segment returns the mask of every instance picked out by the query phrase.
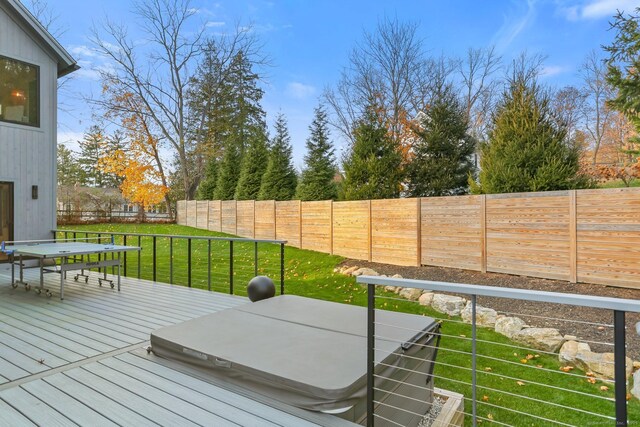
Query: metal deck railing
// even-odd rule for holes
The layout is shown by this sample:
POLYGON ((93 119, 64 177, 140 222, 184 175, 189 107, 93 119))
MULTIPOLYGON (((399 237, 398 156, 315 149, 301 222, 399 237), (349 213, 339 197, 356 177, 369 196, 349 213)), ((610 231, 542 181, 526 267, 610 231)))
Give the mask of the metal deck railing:
POLYGON ((280 295, 285 293, 285 259, 284 248, 287 241, 224 237, 151 234, 58 229, 53 231, 54 238, 68 240, 92 238, 103 238, 111 240, 116 244, 142 247, 142 250, 133 255, 124 253, 122 259, 122 272, 123 276, 181 285, 238 295, 246 295, 246 285, 250 279, 258 275, 269 276, 279 288, 280 295))
MULTIPOLYGON (((640 313, 640 301, 634 300, 486 286, 368 276, 359 276, 356 281, 368 287, 368 362, 367 425, 372 426, 378 421, 385 425, 396 425, 393 421, 376 414, 385 404, 382 394, 388 393, 377 384, 390 379, 380 375, 374 361, 376 339, 388 339, 378 332, 378 326, 390 327, 376 320, 376 312, 383 307, 428 315, 441 321, 441 341, 433 379, 437 387, 462 393, 468 410, 464 411, 465 424, 530 425, 610 425, 625 426, 640 413, 640 403, 635 398, 628 403, 627 360, 625 317, 626 312, 640 313), (551 304, 558 307, 558 316, 518 314, 522 317, 530 317, 532 323, 545 319, 566 322, 567 336, 572 324, 588 325, 603 331, 610 329, 612 342, 576 339, 577 341, 603 348, 611 347, 614 361, 603 361, 602 365, 613 365, 614 378, 608 378, 581 370, 577 367, 565 367, 558 360, 558 352, 542 350, 507 338, 477 324, 477 297, 489 297, 551 304), (409 301, 383 289, 387 286, 409 288, 466 297, 471 310, 471 319, 465 322, 458 316, 443 315, 414 301, 409 301), (561 316, 566 306, 579 306, 602 310, 602 323, 561 316)), ((405 394, 400 396, 409 404, 413 397, 405 394)), ((629 328, 628 334, 636 334, 635 328, 629 328)), ((501 312, 508 317, 517 313, 501 312)), ((393 408, 402 411, 407 409, 393 408)))

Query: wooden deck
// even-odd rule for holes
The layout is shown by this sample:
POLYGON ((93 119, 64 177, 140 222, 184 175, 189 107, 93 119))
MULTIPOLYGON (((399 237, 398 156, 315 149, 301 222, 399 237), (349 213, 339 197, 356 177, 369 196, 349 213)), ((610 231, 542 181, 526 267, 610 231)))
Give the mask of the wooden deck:
MULTIPOLYGON (((10 270, 6 264, 0 264, 0 424, 13 426, 30 425, 64 426, 69 425, 111 426, 116 425, 218 426, 227 425, 256 426, 354 425, 328 415, 304 411, 210 378, 196 370, 147 354, 146 349, 150 333, 154 329, 248 302, 245 298, 123 277, 122 292, 98 286, 94 277, 88 284, 66 280, 64 301, 59 301, 59 275, 46 275, 47 286, 54 294, 52 298, 10 286, 10 270)), ((37 272, 29 269, 27 277, 35 285, 37 272)))

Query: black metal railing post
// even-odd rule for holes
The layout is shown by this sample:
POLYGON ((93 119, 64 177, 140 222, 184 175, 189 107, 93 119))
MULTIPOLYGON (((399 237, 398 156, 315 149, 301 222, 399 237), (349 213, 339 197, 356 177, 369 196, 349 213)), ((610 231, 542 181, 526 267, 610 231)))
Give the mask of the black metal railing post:
POLYGON ((627 406, 626 367, 626 354, 625 331, 625 311, 614 310, 614 369, 615 391, 616 421, 616 426, 627 426, 627 406))
POLYGON ((208 291, 211 291, 211 241, 209 238, 208 243, 207 266, 207 287, 208 291))
POLYGON ((188 287, 192 287, 192 241, 189 237, 188 242, 188 267, 187 265, 188 271, 188 287))
POLYGON ((153 280, 155 283, 157 276, 157 271, 156 269, 157 265, 156 261, 157 255, 157 238, 154 234, 152 241, 153 239, 153 258, 152 262, 153 268, 153 280))
POLYGON ((476 323, 477 295, 471 295, 472 323, 471 357, 472 391, 472 423, 473 427, 477 427, 477 369, 476 371, 477 363, 477 327, 476 323))
POLYGON ((229 292, 232 296, 233 295, 234 283, 234 249, 233 241, 231 240, 229 241, 230 245, 230 256, 229 273, 229 277, 230 283, 229 292))
POLYGON ((285 264, 284 259, 285 247, 284 243, 281 243, 280 246, 280 295, 284 295, 285 273, 285 264))
POLYGON ((375 345, 375 285, 371 284, 367 284, 367 291, 368 299, 367 308, 367 391, 366 409, 367 413, 367 427, 374 427, 374 371, 375 367, 374 363, 375 345))
MULTIPOLYGON (((141 277, 141 251, 137 251, 137 257, 138 261, 137 266, 137 278, 140 279, 141 277)), ((142 248, 141 241, 141 237, 139 234, 138 239, 138 247, 142 248)))
POLYGON ((258 275, 258 242, 254 242, 254 277, 258 275))
MULTIPOLYGON (((123 255, 123 274, 126 278, 127 274, 127 251, 125 251, 123 255)), ((127 246, 127 234, 123 235, 123 246, 127 246)))
POLYGON ((169 283, 173 285, 173 237, 170 237, 169 242, 169 259, 170 263, 169 268, 169 283))

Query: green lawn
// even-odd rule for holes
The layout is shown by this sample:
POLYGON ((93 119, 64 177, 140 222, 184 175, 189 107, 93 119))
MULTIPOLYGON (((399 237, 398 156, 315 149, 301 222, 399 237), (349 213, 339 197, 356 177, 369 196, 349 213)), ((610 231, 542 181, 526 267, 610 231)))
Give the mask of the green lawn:
MULTIPOLYGON (((559 425, 513 412, 518 411, 550 420, 573 425, 613 425, 613 421, 580 412, 580 410, 611 416, 615 414, 613 399, 613 384, 598 381, 594 384, 590 383, 584 373, 574 370, 569 375, 561 371, 556 356, 535 353, 508 346, 513 342, 489 329, 478 328, 478 339, 489 342, 478 342, 478 415, 496 421, 521 426, 559 425), (602 385, 607 385, 610 390, 601 390, 602 385), (535 383, 551 385, 556 388, 546 387, 535 383), (560 390, 569 389, 580 393, 560 390)), ((285 292, 315 298, 343 303, 366 305, 366 289, 355 283, 355 278, 333 273, 333 268, 343 260, 339 257, 290 247, 285 248, 285 292)), ((459 317, 443 320, 442 331, 443 335, 437 359, 435 383, 437 387, 459 392, 470 398, 471 362, 469 355, 471 331, 470 325, 459 323, 459 317)), ((124 224, 101 224, 82 226, 70 226, 65 228, 94 232, 139 233, 201 236, 226 236, 222 234, 178 225, 124 224)), ((254 274, 254 244, 235 242, 234 247, 234 293, 244 295, 246 284, 254 274)), ((211 290, 229 292, 229 243, 215 241, 212 245, 211 290)), ((207 289, 208 285, 207 241, 192 240, 192 286, 207 289)), ((127 276, 137 276, 139 264, 140 277, 152 279, 152 239, 146 237, 141 240, 142 250, 139 263, 136 256, 129 256, 127 262, 127 276)), ((279 280, 280 265, 278 245, 259 245, 258 272, 279 280)), ((397 296, 381 291, 377 301, 378 307, 442 318, 441 314, 412 302, 384 298, 397 296)), ((173 239, 173 283, 187 285, 187 241, 173 239)), ((169 238, 158 238, 156 243, 157 259, 156 275, 157 281, 169 282, 169 238)), ((640 402, 634 399, 629 404, 629 420, 640 420, 640 402)), ((466 400, 465 411, 471 413, 471 400, 466 400)), ((126 244, 137 244, 137 238, 129 237, 126 244)))

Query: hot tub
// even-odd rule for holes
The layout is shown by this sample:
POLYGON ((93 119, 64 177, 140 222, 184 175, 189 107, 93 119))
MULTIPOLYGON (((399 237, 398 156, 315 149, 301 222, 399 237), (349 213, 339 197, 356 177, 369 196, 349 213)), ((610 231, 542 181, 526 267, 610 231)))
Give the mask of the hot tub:
MULTIPOLYGON (((154 331, 151 335, 151 348, 156 355, 206 368, 211 375, 294 406, 313 411, 327 412, 355 422, 364 422, 366 415, 366 393, 367 315, 366 308, 289 295, 285 295, 228 309, 154 331)), ((377 392, 376 400, 385 404, 376 407, 376 414, 403 425, 417 425, 421 417, 414 415, 428 413, 433 399, 433 383, 431 374, 437 349, 439 324, 429 317, 380 310, 376 310, 376 387, 393 393, 377 392), (413 399, 400 398, 397 394, 409 396, 413 399)), ((376 419, 376 425, 384 425, 383 419, 376 419)))

